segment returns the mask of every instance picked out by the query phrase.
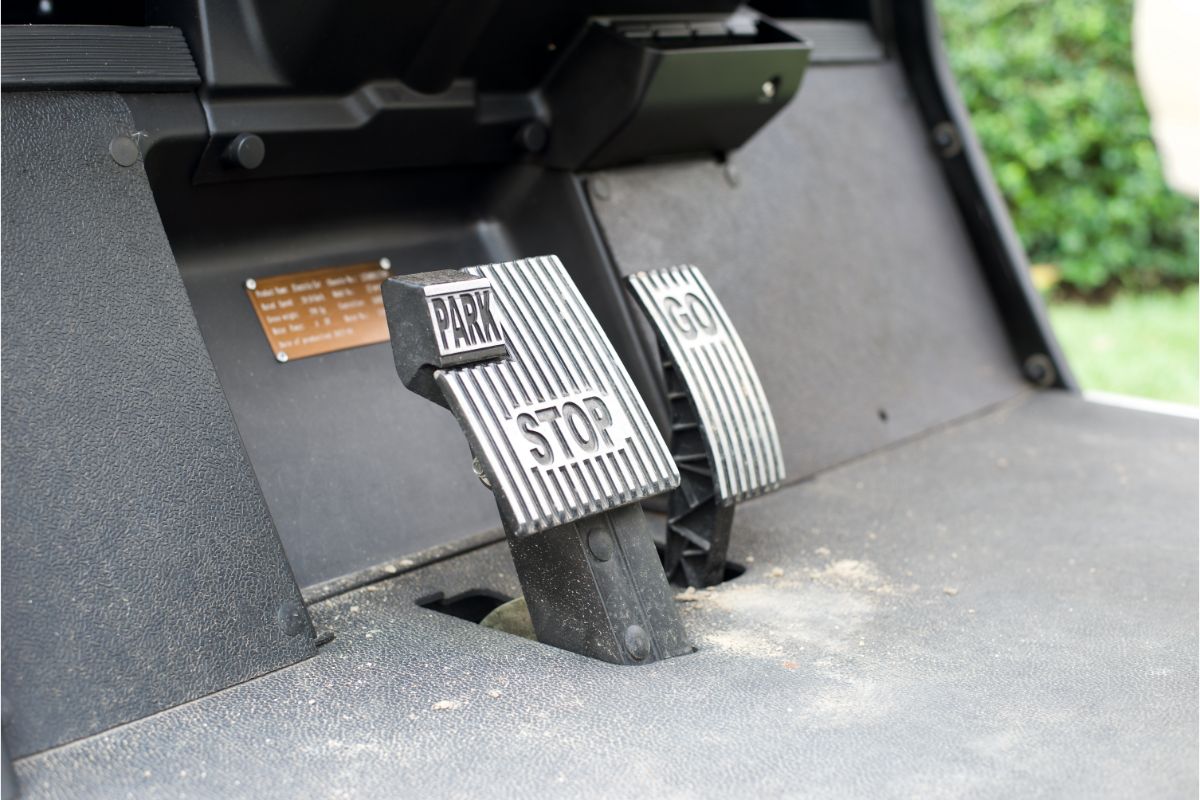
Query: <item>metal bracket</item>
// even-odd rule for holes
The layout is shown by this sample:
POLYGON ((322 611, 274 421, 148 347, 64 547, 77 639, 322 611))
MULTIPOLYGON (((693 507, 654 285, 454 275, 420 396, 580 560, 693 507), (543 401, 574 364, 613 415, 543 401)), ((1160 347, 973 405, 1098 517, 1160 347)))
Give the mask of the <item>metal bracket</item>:
POLYGON ((617 664, 645 663, 691 652, 638 501, 678 486, 680 476, 647 410, 613 348, 556 256, 547 256, 506 263, 388 278, 382 289, 397 372, 408 388, 453 410, 470 444, 478 476, 493 492, 539 641, 617 664))
POLYGON ((723 577, 735 504, 778 488, 786 475, 774 419, 757 373, 729 317, 700 271, 692 266, 679 266, 668 269, 638 273, 627 278, 631 293, 657 332, 671 411, 672 455, 682 475, 681 485, 670 496, 665 567, 670 578, 694 587, 718 584, 723 577))

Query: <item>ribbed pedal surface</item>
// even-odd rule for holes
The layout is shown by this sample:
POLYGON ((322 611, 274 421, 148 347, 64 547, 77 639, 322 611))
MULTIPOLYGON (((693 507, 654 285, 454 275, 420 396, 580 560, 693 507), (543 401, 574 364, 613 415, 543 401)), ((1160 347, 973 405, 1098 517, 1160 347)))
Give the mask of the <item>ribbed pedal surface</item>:
POLYGON ((786 476, 778 435, 771 410, 757 373, 729 317, 700 271, 692 266, 676 266, 668 269, 637 273, 628 278, 630 288, 658 332, 695 405, 713 471, 718 502, 723 505, 737 502, 777 488, 786 476))
POLYGON ((469 268, 465 272, 490 279, 495 297, 493 311, 501 322, 511 359, 440 371, 436 378, 460 421, 493 487, 506 527, 523 536, 670 490, 679 484, 679 473, 641 398, 599 324, 555 255, 469 268))

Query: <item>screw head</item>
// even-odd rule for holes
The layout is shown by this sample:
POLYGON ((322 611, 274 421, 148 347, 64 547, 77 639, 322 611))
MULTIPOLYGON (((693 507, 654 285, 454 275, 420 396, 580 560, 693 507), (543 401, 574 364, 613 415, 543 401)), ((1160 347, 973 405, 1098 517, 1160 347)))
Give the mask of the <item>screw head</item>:
POLYGON ((386 270, 390 270, 392 266, 390 259, 385 257, 379 259, 378 264, 381 269, 386 270))
POLYGON ((649 654, 650 649, 648 636, 640 625, 635 624, 628 627, 625 632, 624 639, 625 647, 631 658, 640 661, 645 659, 649 654))
POLYGON ((600 562, 606 562, 611 559, 614 551, 614 544, 610 533, 606 530, 602 528, 595 528, 590 531, 587 538, 588 547, 593 556, 600 562))
POLYGON ((244 283, 245 288, 250 291, 254 291, 257 287, 257 283, 255 279, 251 278, 247 278, 244 283))
POLYGON ((289 358, 287 353, 283 351, 278 351, 275 355, 277 362, 282 363, 286 363, 289 358))
POLYGON ((761 87, 761 95, 763 99, 772 100, 776 96, 778 89, 778 78, 773 78, 764 81, 761 87))

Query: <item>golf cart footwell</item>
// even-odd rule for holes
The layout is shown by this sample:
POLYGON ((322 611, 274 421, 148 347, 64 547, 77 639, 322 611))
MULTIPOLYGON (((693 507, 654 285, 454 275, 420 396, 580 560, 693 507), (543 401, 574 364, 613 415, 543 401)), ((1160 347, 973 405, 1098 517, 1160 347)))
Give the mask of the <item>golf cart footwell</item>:
POLYGON ((1029 394, 979 415, 865 457, 738 509, 730 559, 748 568, 737 580, 677 598, 697 653, 644 667, 615 667, 511 636, 417 605, 439 592, 450 598, 473 590, 514 597, 519 591, 504 543, 482 547, 318 602, 310 608, 316 628, 336 637, 307 661, 103 734, 15 762, 24 797, 146 796, 261 797, 527 796, 532 790, 569 796, 995 796, 1150 797, 1192 795, 1197 782, 1197 474, 1196 421, 1096 405, 1061 392, 1029 394))

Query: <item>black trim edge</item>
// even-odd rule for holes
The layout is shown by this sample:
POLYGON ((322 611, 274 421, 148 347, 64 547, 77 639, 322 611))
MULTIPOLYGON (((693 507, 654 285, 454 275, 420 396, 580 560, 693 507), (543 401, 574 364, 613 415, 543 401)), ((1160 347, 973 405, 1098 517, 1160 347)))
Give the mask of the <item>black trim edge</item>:
POLYGON ((1027 258, 989 168, 987 160, 971 126, 969 115, 959 96, 943 50, 941 36, 932 0, 893 3, 892 8, 895 40, 900 59, 930 133, 931 144, 940 155, 944 171, 1004 321, 1010 343, 1027 379, 1036 385, 1080 391, 1049 324, 1041 299, 1029 278, 1027 258))

